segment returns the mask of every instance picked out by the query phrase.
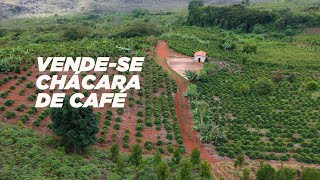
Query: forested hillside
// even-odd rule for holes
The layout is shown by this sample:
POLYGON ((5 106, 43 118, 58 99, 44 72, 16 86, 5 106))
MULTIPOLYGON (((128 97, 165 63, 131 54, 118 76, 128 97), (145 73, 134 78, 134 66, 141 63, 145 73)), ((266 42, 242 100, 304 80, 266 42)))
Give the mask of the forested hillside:
MULTIPOLYGON (((174 11, 184 9, 187 7, 189 0, 107 0, 109 1, 103 0, 35 0, 4 0, 0 2, 0 19, 14 18, 33 17, 49 16, 57 14, 61 15, 64 14, 71 14, 78 13, 76 14, 91 13, 121 13, 130 12, 136 9, 143 9, 153 11, 174 11)), ((235 3, 239 3, 243 0, 206 0, 205 3, 208 4, 218 4, 235 3)), ((252 2, 269 1, 271 0, 255 0, 252 2)))
POLYGON ((279 10, 261 10, 249 7, 250 4, 239 4, 231 6, 224 6, 220 7, 210 6, 204 6, 203 3, 198 3, 202 1, 192 1, 189 6, 189 10, 188 23, 192 25, 205 26, 218 26, 225 29, 229 29, 240 30, 246 32, 258 31, 264 29, 274 31, 290 30, 298 28, 320 26, 320 15, 312 13, 307 14, 301 13, 293 13, 291 9, 287 8, 279 10))

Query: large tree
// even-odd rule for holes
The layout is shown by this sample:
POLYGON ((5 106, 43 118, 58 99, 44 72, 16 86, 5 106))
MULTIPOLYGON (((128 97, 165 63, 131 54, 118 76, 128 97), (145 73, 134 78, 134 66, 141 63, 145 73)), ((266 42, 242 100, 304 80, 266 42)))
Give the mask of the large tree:
POLYGON ((190 11, 192 11, 198 8, 198 7, 202 7, 204 4, 202 0, 193 0, 189 2, 188 9, 190 11))
POLYGON ((204 4, 202 0, 193 0, 189 2, 188 8, 189 14, 188 18, 188 22, 192 22, 195 21, 195 17, 194 15, 198 8, 203 6, 204 4))
POLYGON ((256 180, 272 180, 276 179, 276 170, 269 164, 263 164, 258 171, 257 174, 256 180))
POLYGON ((61 138, 64 145, 66 145, 68 152, 72 152, 76 151, 76 152, 80 153, 87 147, 96 143, 97 141, 96 135, 99 131, 99 121, 97 117, 94 113, 92 107, 82 108, 75 108, 70 105, 70 97, 66 96, 64 100, 62 108, 51 108, 51 115, 52 123, 50 126, 55 134, 61 138))

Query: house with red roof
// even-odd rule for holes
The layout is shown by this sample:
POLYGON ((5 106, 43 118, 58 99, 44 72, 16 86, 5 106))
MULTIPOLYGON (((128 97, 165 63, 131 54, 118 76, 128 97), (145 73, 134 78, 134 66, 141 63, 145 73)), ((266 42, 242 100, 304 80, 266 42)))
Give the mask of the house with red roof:
POLYGON ((195 62, 199 62, 204 63, 206 59, 206 52, 202 51, 198 51, 194 53, 194 60, 195 62))

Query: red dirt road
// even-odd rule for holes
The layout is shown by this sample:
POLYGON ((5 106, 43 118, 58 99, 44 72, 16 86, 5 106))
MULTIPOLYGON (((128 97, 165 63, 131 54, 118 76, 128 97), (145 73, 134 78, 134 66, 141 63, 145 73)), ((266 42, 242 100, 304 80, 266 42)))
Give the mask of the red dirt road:
POLYGON ((188 154, 195 148, 198 148, 201 152, 201 158, 208 161, 214 166, 219 160, 215 159, 201 143, 197 137, 198 133, 192 129, 193 124, 192 121, 192 115, 190 111, 189 112, 190 106, 188 100, 184 97, 184 93, 188 90, 188 81, 181 76, 176 72, 170 68, 166 61, 167 58, 170 57, 171 53, 167 43, 163 41, 159 41, 156 49, 157 57, 157 61, 162 67, 166 69, 171 77, 175 79, 178 86, 178 91, 175 98, 175 106, 184 142, 188 154))

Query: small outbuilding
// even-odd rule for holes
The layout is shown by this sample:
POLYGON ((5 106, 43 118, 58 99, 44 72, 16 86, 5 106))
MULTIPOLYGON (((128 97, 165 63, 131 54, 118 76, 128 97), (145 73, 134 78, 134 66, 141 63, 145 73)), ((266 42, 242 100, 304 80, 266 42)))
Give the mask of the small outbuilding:
POLYGON ((194 60, 195 62, 199 62, 204 63, 206 59, 206 52, 202 51, 199 51, 195 52, 194 56, 194 60))

